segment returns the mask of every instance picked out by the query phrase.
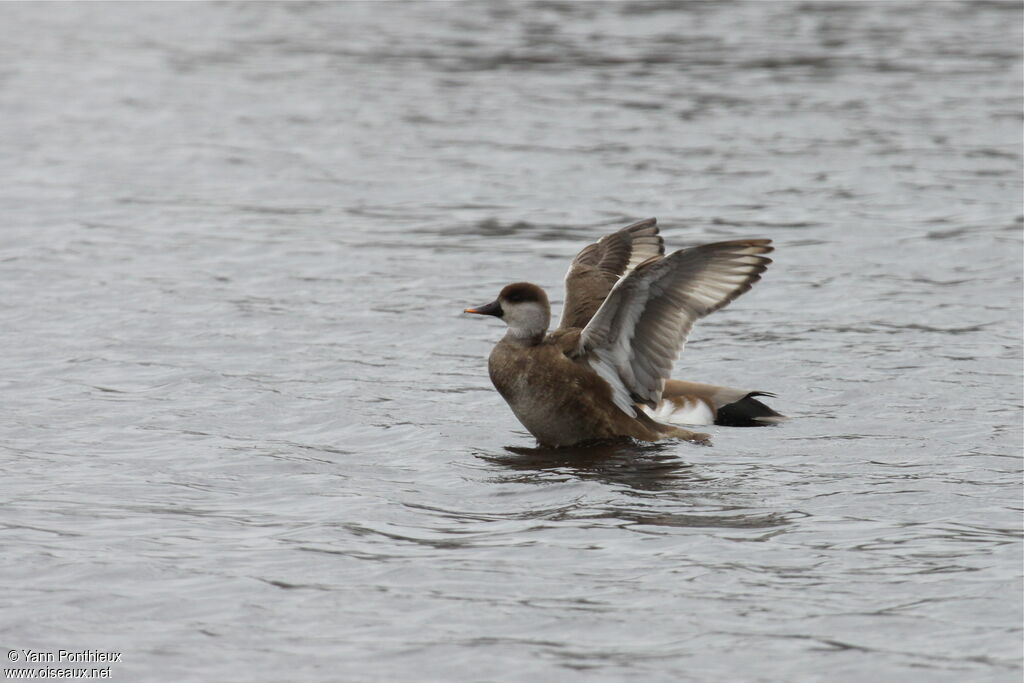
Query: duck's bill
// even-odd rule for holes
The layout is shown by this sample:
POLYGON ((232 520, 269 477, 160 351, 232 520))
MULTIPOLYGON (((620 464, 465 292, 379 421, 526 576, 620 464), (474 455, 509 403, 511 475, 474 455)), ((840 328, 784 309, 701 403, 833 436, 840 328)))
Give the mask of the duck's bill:
POLYGON ((494 301, 487 304, 473 308, 468 308, 463 311, 467 313, 485 315, 492 315, 500 317, 503 313, 499 301, 494 301))

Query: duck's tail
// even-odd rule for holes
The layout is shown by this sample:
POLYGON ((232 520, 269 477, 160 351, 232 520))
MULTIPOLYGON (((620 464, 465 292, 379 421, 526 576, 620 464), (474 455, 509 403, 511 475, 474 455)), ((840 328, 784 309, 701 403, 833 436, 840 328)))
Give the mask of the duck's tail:
POLYGON ((667 380, 661 399, 654 409, 643 408, 651 417, 660 422, 669 424, 739 426, 765 426, 779 423, 788 419, 760 401, 755 397, 775 397, 772 393, 745 390, 680 380, 667 380))

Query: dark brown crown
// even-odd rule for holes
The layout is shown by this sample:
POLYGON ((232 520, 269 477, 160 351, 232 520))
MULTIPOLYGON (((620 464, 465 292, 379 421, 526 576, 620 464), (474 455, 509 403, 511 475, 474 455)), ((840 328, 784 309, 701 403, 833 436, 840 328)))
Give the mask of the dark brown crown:
POLYGON ((547 297, 543 289, 538 286, 531 283, 523 282, 509 284, 503 288, 499 296, 499 300, 512 304, 517 303, 533 302, 540 303, 547 305, 548 301, 547 297))

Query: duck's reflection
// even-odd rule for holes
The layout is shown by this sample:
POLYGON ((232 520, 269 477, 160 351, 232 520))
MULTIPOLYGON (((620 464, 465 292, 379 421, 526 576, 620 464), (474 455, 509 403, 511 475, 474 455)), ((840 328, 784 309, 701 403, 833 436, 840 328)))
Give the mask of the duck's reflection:
POLYGON ((505 447, 505 455, 480 455, 483 459, 511 470, 514 474, 501 480, 534 483, 550 480, 552 474, 563 473, 584 479, 590 479, 643 491, 657 491, 676 488, 683 482, 695 478, 692 466, 681 459, 673 452, 679 445, 671 443, 642 444, 629 439, 596 442, 574 447, 552 448, 528 448, 512 446, 505 447))
POLYGON ((595 481, 611 486, 629 497, 618 504, 605 502, 595 506, 584 502, 568 515, 575 518, 616 519, 632 524, 665 527, 708 527, 742 529, 766 529, 788 525, 794 514, 774 512, 749 504, 742 492, 722 490, 704 475, 693 465, 679 458, 679 444, 671 442, 644 444, 626 439, 598 442, 571 448, 530 448, 507 446, 504 454, 492 455, 478 454, 481 458, 506 470, 496 478, 502 483, 547 484, 563 478, 595 481), (681 505, 686 507, 685 513, 678 509, 681 505))

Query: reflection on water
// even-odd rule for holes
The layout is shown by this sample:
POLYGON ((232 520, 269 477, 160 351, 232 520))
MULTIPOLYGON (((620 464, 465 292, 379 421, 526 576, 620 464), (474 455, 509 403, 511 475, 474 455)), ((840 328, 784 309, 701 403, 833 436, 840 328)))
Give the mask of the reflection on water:
POLYGON ((514 471, 514 480, 523 483, 538 483, 548 479, 551 474, 566 474, 585 479, 593 479, 607 484, 620 485, 639 490, 654 491, 675 488, 690 478, 690 466, 677 455, 678 443, 643 444, 627 439, 563 448, 529 448, 510 446, 504 448, 508 455, 479 455, 483 459, 514 471))
MULTIPOLYGON (((767 528, 788 524, 788 515, 748 509, 745 505, 728 505, 729 493, 711 493, 707 487, 708 477, 700 474, 700 467, 682 460, 678 443, 643 444, 624 439, 566 448, 528 448, 508 446, 504 449, 512 455, 478 455, 481 459, 512 471, 492 478, 493 482, 538 485, 571 478, 598 482, 623 494, 623 502, 635 499, 633 507, 620 504, 577 506, 558 510, 558 518, 618 520, 638 525, 692 527, 743 528, 767 528), (698 495, 698 500, 687 500, 686 492, 698 495), (707 506, 708 498, 716 498, 713 506, 707 506), (689 509, 678 513, 675 508, 689 509), (692 510, 702 508, 699 513, 692 510)), ((743 496, 737 493, 732 500, 736 504, 743 496)), ((683 446, 696 448, 691 443, 683 446)))

